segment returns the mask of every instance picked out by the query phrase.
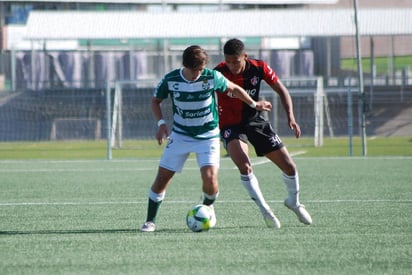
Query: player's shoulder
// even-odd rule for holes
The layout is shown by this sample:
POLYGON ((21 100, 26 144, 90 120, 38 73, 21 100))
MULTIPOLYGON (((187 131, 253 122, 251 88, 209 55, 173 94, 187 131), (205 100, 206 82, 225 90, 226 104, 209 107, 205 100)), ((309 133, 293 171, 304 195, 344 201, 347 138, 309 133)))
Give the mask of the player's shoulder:
POLYGON ((271 82, 272 80, 274 81, 277 79, 276 73, 270 66, 266 61, 258 59, 251 59, 249 60, 248 61, 248 70, 250 73, 254 72, 264 77, 267 81, 271 82), (273 79, 271 80, 268 79, 273 79))
POLYGON ((203 78, 204 77, 217 79, 219 80, 224 79, 224 78, 223 74, 219 71, 214 69, 206 68, 205 68, 202 73, 203 78))
POLYGON ((252 59, 248 58, 248 63, 249 61, 250 66, 259 67, 263 67, 268 66, 267 62, 263 61, 265 60, 257 59, 252 59))
POLYGON ((166 80, 180 77, 181 73, 180 74, 181 68, 178 69, 175 69, 165 74, 163 78, 166 79, 166 80))
POLYGON ((165 85, 171 81, 178 82, 182 81, 181 72, 180 74, 180 69, 175 69, 165 74, 159 83, 159 85, 165 85))
POLYGON ((214 69, 215 70, 222 72, 228 69, 226 63, 227 62, 222 61, 224 62, 221 62, 217 65, 216 66, 214 69))
POLYGON ((206 68, 205 68, 202 73, 204 75, 211 76, 215 74, 215 70, 214 69, 206 68))

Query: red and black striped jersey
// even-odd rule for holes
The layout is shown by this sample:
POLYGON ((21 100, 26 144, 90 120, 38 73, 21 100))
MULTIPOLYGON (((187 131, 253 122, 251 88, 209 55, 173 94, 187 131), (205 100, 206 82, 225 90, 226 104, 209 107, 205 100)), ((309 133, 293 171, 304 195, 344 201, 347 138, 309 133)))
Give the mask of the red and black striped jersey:
MULTIPOLYGON (((233 75, 226 65, 226 62, 222 62, 215 67, 215 70, 220 71, 227 79, 244 88, 249 95, 256 101, 258 101, 259 97, 261 82, 263 80, 270 86, 278 81, 278 77, 276 74, 267 63, 261 60, 251 59, 247 59, 245 69, 243 73, 238 75, 233 75)), ((240 100, 232 96, 230 92, 223 93, 217 93, 219 109, 219 124, 220 128, 247 122, 253 120, 261 113, 255 109, 251 108, 240 100)))

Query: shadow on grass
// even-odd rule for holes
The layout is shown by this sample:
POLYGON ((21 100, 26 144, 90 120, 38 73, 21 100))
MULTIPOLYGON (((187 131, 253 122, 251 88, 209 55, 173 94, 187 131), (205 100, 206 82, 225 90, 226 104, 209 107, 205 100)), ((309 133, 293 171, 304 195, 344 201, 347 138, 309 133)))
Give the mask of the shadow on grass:
MULTIPOLYGON (((158 229, 154 232, 141 232, 139 228, 129 229, 89 229, 53 230, 0 230, 0 236, 15 235, 49 235, 58 234, 56 235, 65 234, 116 234, 123 233, 146 234, 157 234, 161 233, 174 234, 181 234, 192 233, 197 234, 206 233, 214 231, 220 232, 226 230, 239 230, 239 227, 232 227, 217 227, 205 232, 193 232, 188 229, 176 229, 166 228, 158 229)), ((250 229, 257 228, 254 226, 244 226, 241 228, 245 229, 249 228, 250 229)))
POLYGON ((0 236, 13 235, 52 235, 75 234, 116 234, 123 233, 144 234, 156 234, 165 233, 169 234, 184 233, 193 233, 189 230, 175 229, 159 229, 154 232, 142 232, 138 229, 84 229, 62 230, 20 230, 0 231, 0 236))
POLYGON ((128 233, 136 233, 140 231, 137 229, 74 229, 72 230, 28 230, 4 231, 0 231, 0 235, 39 235, 46 234, 44 235, 51 234, 95 234, 128 233))

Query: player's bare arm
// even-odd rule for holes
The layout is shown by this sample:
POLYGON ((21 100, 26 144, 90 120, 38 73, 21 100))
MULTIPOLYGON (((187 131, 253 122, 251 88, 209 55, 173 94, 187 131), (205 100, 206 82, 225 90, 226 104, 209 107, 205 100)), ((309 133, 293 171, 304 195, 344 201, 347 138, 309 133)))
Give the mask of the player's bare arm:
POLYGON ((299 124, 296 121, 294 116, 293 105, 292 99, 288 90, 282 83, 279 79, 276 83, 271 85, 271 87, 279 96, 286 113, 288 120, 288 124, 289 128, 293 130, 295 133, 295 137, 298 138, 301 136, 301 132, 299 124))
POLYGON ((163 117, 161 109, 161 104, 162 100, 155 97, 153 97, 152 100, 151 105, 152 111, 157 123, 158 127, 158 129, 156 133, 156 141, 157 139, 159 145, 163 144, 163 140, 169 136, 169 130, 167 126, 167 125, 163 119, 163 117))
POLYGON ((241 100, 248 105, 260 111, 270 111, 272 107, 272 104, 268 101, 262 101, 264 100, 259 101, 255 101, 249 96, 245 90, 236 84, 230 81, 228 81, 228 85, 227 89, 237 98, 241 100))

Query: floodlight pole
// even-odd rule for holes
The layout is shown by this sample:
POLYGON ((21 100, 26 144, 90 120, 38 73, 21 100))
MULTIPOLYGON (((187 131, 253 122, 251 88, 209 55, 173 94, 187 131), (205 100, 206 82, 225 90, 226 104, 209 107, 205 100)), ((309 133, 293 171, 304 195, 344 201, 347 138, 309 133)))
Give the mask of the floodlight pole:
POLYGON ((358 83, 360 95, 360 101, 361 107, 360 105, 361 115, 361 125, 362 147, 362 152, 363 156, 367 156, 366 139, 366 124, 365 122, 366 114, 365 106, 366 106, 364 89, 363 78, 363 71, 362 67, 360 39, 358 17, 358 0, 354 0, 354 8, 356 36, 356 45, 357 59, 358 79, 358 83))

